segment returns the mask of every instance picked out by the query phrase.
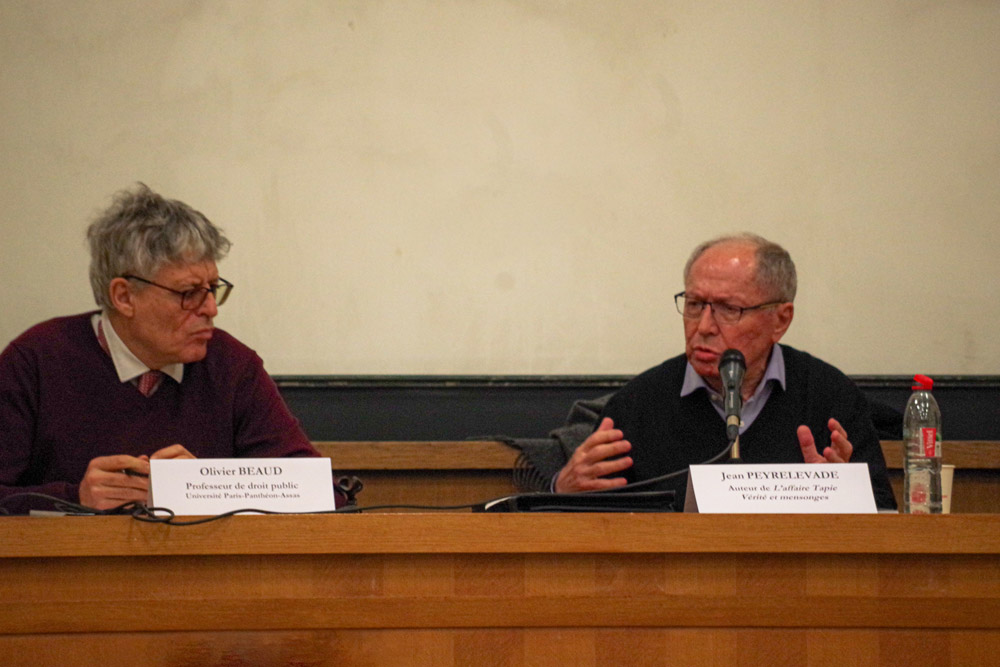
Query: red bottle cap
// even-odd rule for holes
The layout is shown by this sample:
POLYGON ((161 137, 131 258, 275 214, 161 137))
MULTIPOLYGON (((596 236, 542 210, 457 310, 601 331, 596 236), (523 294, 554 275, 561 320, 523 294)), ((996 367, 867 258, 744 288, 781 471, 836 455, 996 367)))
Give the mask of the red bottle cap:
POLYGON ((933 387, 933 379, 925 375, 918 374, 914 376, 914 380, 917 384, 913 385, 910 389, 917 390, 925 390, 930 391, 933 387))

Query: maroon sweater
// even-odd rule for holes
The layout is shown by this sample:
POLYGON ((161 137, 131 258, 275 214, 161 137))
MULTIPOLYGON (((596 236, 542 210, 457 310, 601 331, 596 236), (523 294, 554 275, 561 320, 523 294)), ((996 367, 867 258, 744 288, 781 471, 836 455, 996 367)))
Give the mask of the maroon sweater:
MULTIPOLYGON (((203 361, 186 364, 182 384, 166 377, 154 395, 145 398, 132 383, 119 382, 111 357, 102 350, 90 322, 93 312, 41 322, 14 340, 0 355, 0 500, 15 493, 38 492, 78 503, 80 482, 92 458, 113 454, 146 455, 178 442, 199 458, 319 456, 285 404, 257 354, 227 333, 216 328, 203 361)), ((51 508, 52 504, 33 500, 6 503, 4 507, 13 514, 33 507, 51 508)))

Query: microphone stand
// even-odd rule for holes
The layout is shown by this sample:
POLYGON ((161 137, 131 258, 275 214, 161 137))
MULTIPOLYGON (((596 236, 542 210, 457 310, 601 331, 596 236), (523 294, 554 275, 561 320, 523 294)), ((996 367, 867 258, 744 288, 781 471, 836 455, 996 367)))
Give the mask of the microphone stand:
POLYGON ((741 464, 742 460, 740 455, 739 438, 738 434, 735 439, 730 443, 730 456, 727 463, 734 464, 741 464))
POLYGON ((721 382, 723 386, 727 438, 729 442, 729 463, 742 463, 739 444, 739 430, 741 426, 742 399, 741 392, 746 367, 744 355, 738 349, 727 349, 721 356, 718 367, 721 382))

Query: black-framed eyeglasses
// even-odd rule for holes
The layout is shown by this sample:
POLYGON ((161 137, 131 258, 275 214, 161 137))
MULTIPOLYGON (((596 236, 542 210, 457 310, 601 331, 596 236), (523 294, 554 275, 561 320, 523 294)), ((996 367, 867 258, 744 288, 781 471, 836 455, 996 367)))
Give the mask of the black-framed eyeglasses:
POLYGON ((714 302, 694 299, 686 297, 685 291, 674 295, 675 304, 678 312, 686 319, 701 319, 705 307, 710 307, 711 311, 718 321, 727 324, 735 324, 740 320, 745 312, 774 307, 785 302, 782 301, 774 301, 746 307, 737 306, 723 302, 714 302))
POLYGON ((180 296, 182 309, 189 310, 196 310, 203 305, 209 293, 213 295, 217 306, 221 306, 228 298, 233 288, 233 284, 222 278, 208 287, 198 287, 183 291, 174 289, 135 275, 128 274, 121 276, 126 279, 139 281, 168 291, 180 296))

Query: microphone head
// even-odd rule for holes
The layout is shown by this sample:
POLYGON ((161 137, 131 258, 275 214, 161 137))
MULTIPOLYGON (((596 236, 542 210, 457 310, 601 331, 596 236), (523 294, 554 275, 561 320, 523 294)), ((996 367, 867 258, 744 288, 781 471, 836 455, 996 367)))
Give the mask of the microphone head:
POLYGON ((737 386, 741 383, 746 367, 744 355, 738 349, 729 349, 724 352, 720 358, 718 369, 724 384, 728 384, 727 380, 734 380, 737 386))
POLYGON ((740 415, 742 404, 741 390, 746 367, 744 355, 737 349, 728 349, 722 354, 719 364, 719 372, 724 391, 724 402, 725 408, 727 437, 733 445, 732 456, 739 459, 738 441, 739 431, 741 422, 740 415))

